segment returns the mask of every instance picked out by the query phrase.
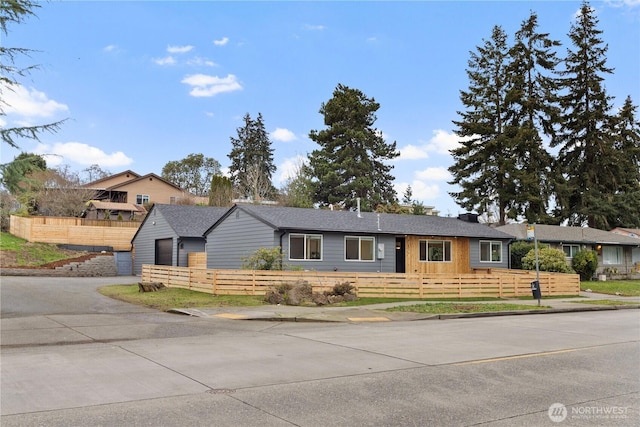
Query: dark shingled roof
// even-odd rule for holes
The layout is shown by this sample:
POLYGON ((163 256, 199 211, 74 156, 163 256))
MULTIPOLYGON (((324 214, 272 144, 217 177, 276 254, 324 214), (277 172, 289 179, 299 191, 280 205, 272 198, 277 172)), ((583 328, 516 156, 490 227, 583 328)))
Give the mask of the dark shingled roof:
POLYGON ((466 222, 457 218, 432 216, 391 214, 366 212, 359 213, 352 211, 341 211, 256 205, 237 205, 230 210, 229 214, 236 209, 243 211, 269 225, 275 229, 326 232, 362 233, 431 236, 485 238, 502 239, 512 239, 512 236, 483 224, 466 222))
POLYGON ((154 209, 161 214, 179 237, 203 237, 208 228, 222 217, 230 208, 205 206, 183 205, 154 204, 145 220, 151 216, 154 209))
MULTIPOLYGON (((602 230, 586 227, 572 227, 536 224, 535 227, 535 232, 537 240, 547 242, 570 243, 595 244, 625 245, 634 246, 640 245, 640 243, 638 239, 602 230)), ((527 224, 509 224, 502 226, 496 228, 513 236, 519 240, 523 240, 527 238, 527 224)))

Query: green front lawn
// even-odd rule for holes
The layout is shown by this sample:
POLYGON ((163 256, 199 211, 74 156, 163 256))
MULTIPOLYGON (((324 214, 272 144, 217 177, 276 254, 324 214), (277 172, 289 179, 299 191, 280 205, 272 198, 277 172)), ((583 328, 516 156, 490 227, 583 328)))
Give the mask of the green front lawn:
POLYGON ((620 280, 618 281, 585 281, 581 282, 581 291, 585 291, 589 289, 593 292, 613 295, 632 296, 640 296, 640 280, 620 280))

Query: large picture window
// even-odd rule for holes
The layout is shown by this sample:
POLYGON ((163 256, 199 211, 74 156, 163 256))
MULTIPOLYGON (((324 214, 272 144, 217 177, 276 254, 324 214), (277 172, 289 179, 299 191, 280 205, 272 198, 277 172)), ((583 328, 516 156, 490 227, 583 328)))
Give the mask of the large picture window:
POLYGON ((498 241, 480 241, 480 262, 502 262, 502 242, 498 241))
POLYGON ((372 237, 346 236, 345 239, 345 259, 348 261, 374 261, 374 247, 375 239, 372 237))
POLYGON ((289 260, 322 260, 322 235, 300 234, 291 234, 289 237, 289 260))
POLYGON ((611 246, 603 246, 602 251, 603 260, 603 264, 612 265, 616 265, 623 264, 623 251, 621 247, 611 246))
POLYGON ((451 262, 451 241, 435 240, 421 240, 419 243, 420 261, 427 262, 451 262))

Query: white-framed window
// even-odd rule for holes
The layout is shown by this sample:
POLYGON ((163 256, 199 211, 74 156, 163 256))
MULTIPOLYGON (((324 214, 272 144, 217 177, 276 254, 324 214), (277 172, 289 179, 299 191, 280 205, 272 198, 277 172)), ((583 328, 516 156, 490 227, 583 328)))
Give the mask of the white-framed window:
POLYGON ((422 262, 451 262, 451 241, 441 240, 419 240, 419 260, 422 262))
POLYGON ((321 235, 305 234, 289 234, 289 260, 322 260, 322 250, 323 236, 321 235))
POLYGON ((371 262, 375 260, 374 255, 375 237, 353 236, 345 236, 345 261, 366 261, 371 262))
POLYGON ((566 257, 569 258, 573 258, 580 250, 580 246, 578 245, 562 245, 562 249, 564 252, 566 257))
POLYGON ((502 262, 502 242, 498 241, 479 241, 480 249, 480 262, 495 262, 497 263, 502 262))
POLYGON ((603 260, 603 264, 608 265, 618 265, 623 264, 623 251, 622 247, 616 246, 603 246, 602 251, 603 260))
POLYGON ((142 194, 138 194, 137 196, 136 194, 136 204, 139 205, 148 204, 149 202, 149 195, 142 194))

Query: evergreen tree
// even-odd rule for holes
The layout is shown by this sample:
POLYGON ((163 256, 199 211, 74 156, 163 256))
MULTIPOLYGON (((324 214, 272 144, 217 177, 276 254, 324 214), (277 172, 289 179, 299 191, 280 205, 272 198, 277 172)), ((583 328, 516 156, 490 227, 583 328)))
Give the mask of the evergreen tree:
POLYGON ((211 180, 209 195, 209 206, 228 207, 232 206, 232 181, 226 177, 218 175, 214 175, 211 180))
POLYGON ((601 38, 602 31, 597 28, 599 22, 594 11, 587 2, 583 2, 576 20, 572 25, 569 34, 573 49, 568 49, 564 63, 565 69, 558 72, 562 93, 560 97, 561 115, 562 119, 558 131, 552 141, 552 147, 559 146, 558 161, 565 179, 560 188, 557 199, 560 216, 574 226, 586 224, 592 228, 610 229, 609 218, 615 214, 614 197, 619 188, 616 173, 619 157, 615 149, 611 126, 613 122, 610 115, 612 97, 608 96, 603 86, 604 76, 614 71, 606 66, 606 54, 608 47, 601 38))
POLYGON ((614 209, 615 215, 608 219, 609 225, 613 227, 619 227, 640 228, 640 123, 636 116, 637 107, 633 105, 631 97, 627 97, 618 114, 614 118, 613 130, 614 148, 617 154, 617 159, 616 163, 619 182, 618 192, 614 195, 614 209))
POLYGON ((309 168, 315 189, 314 194, 315 201, 322 206, 336 204, 347 209, 355 209, 358 197, 361 201, 361 211, 372 211, 379 205, 397 202, 397 198, 392 184, 394 179, 390 172, 393 166, 384 163, 400 155, 396 150, 396 143, 387 144, 379 130, 373 128, 376 118, 375 112, 381 107, 373 98, 368 98, 359 90, 339 84, 334 91, 331 99, 322 105, 319 111, 324 117, 324 123, 328 128, 319 131, 315 130, 310 131, 309 137, 321 147, 313 151, 309 157, 309 168))
POLYGON ((39 171, 43 171, 47 169, 46 161, 42 156, 30 153, 21 153, 11 162, 6 164, 0 165, 0 172, 1 176, 0 181, 5 188, 13 195, 16 196, 22 192, 26 191, 30 185, 30 177, 33 172, 39 171))
POLYGON ((466 110, 458 113, 462 119, 453 122, 458 128, 454 131, 461 139, 461 146, 451 151, 455 162, 449 169, 454 179, 449 184, 459 184, 461 191, 449 193, 459 205, 470 211, 475 210, 480 214, 491 211, 495 205, 498 212, 498 221, 503 226, 506 222, 507 214, 515 205, 516 186, 513 179, 517 172, 514 157, 514 138, 518 130, 509 124, 509 114, 507 98, 510 87, 508 68, 509 50, 507 44, 507 36, 500 26, 494 26, 490 40, 485 40, 483 46, 477 48, 477 52, 471 52, 467 73, 470 83, 469 89, 461 92, 460 99, 466 110))
MULTIPOLYGON (((16 65, 16 57, 27 56, 34 52, 30 49, 21 47, 10 47, 0 44, 0 95, 5 91, 13 91, 20 86, 18 79, 29 74, 36 66, 22 68, 16 65)), ((8 35, 8 24, 23 24, 27 18, 35 16, 34 9, 41 7, 37 2, 29 0, 15 0, 7 1, 1 0, 0 5, 0 34, 8 35)), ((19 148, 18 140, 23 139, 39 140, 40 134, 44 132, 56 133, 65 120, 61 120, 50 124, 30 126, 7 127, 1 126, 0 131, 0 137, 3 142, 14 148, 19 148)), ((5 116, 5 108, 10 106, 5 102, 6 96, 0 96, 0 117, 5 116)), ((5 121, 0 118, 0 122, 5 121)))
POLYGON ((272 182, 272 176, 276 169, 273 157, 273 149, 264 125, 261 113, 259 113, 256 120, 252 120, 248 112, 244 117, 244 126, 237 128, 237 138, 231 137, 232 149, 228 156, 232 163, 229 170, 235 190, 240 197, 247 198, 257 201, 274 197, 276 192, 272 182))
POLYGON ((510 64, 508 69, 511 85, 507 96, 509 124, 514 131, 513 142, 513 160, 515 167, 512 178, 515 192, 512 216, 523 216, 528 223, 553 222, 548 212, 549 205, 555 180, 554 175, 553 158, 545 148, 542 141, 542 135, 552 136, 553 124, 557 121, 558 113, 557 105, 554 101, 557 97, 557 85, 552 74, 560 61, 553 49, 561 44, 557 41, 551 40, 548 33, 537 33, 538 22, 536 14, 532 12, 515 35, 515 42, 510 51, 510 64))

